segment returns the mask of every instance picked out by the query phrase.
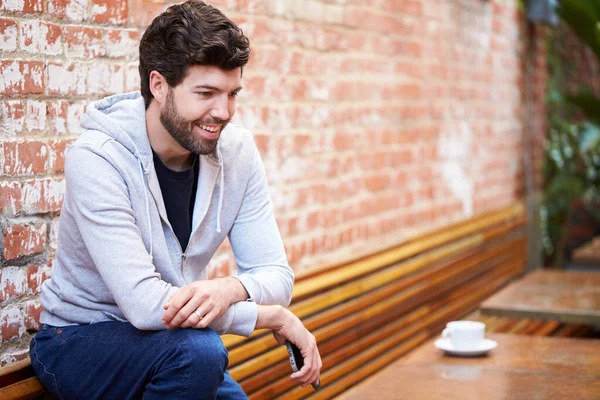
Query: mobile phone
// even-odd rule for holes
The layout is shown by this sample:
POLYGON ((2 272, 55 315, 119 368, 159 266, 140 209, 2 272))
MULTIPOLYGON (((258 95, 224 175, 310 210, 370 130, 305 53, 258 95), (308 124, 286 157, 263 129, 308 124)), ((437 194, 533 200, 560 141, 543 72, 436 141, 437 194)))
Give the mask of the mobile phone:
MULTIPOLYGON (((297 346, 289 341, 285 342, 292 369, 295 372, 299 371, 304 365, 304 360, 300 350, 297 346)), ((321 389, 320 382, 316 384, 311 384, 313 388, 317 391, 321 389)))

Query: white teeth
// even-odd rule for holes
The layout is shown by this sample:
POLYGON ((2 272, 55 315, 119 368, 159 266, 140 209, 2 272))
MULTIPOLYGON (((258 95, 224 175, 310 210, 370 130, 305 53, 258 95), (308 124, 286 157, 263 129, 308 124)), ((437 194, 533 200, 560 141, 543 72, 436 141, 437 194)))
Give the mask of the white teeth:
POLYGON ((218 129, 218 127, 212 127, 204 125, 200 125, 201 128, 210 132, 216 132, 218 129))

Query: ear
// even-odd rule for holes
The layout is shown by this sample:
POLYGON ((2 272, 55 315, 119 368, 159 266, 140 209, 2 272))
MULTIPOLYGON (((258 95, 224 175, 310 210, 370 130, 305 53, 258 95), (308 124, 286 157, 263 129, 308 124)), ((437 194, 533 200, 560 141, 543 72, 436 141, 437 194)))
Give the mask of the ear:
POLYGON ((155 100, 160 104, 164 104, 168 91, 168 84, 164 76, 155 70, 152 70, 149 76, 149 87, 152 94, 155 100))

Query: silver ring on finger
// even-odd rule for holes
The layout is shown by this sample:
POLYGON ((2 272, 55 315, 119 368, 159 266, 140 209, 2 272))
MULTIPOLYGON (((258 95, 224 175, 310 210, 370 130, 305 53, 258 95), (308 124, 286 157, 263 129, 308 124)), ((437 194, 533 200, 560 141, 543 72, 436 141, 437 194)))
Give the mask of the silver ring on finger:
POLYGON ((202 320, 203 319, 203 315, 200 313, 198 309, 194 311, 194 315, 195 313, 199 318, 199 320, 202 320))

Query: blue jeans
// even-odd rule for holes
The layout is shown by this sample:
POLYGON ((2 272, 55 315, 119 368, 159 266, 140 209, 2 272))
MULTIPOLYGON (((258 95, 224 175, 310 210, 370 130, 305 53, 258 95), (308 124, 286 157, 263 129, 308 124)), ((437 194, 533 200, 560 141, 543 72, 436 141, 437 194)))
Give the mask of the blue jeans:
POLYGON ((89 325, 58 327, 44 326, 31 341, 30 354, 33 368, 44 386, 58 399, 209 399, 248 399, 241 388, 227 373, 228 354, 218 334, 209 329, 178 329, 158 331, 142 331, 125 322, 102 322, 89 325))

